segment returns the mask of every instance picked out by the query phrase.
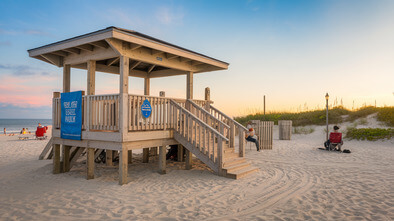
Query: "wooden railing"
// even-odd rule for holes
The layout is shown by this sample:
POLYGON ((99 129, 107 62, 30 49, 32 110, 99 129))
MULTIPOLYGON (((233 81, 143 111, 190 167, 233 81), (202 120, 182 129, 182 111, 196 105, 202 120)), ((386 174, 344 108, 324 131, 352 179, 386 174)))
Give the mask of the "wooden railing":
MULTIPOLYGON (((158 97, 143 95, 129 95, 129 118, 128 125, 129 131, 135 131, 158 130, 164 130, 171 127, 169 124, 169 114, 168 110, 169 106, 169 101, 172 100, 177 103, 182 107, 185 108, 186 103, 185 99, 174 98, 158 97), (144 118, 141 113, 141 105, 146 99, 150 102, 152 109, 151 116, 148 118, 144 118)), ((210 101, 196 100, 192 100, 199 103, 202 105, 207 105, 205 103, 210 101)))
POLYGON ((119 94, 114 94, 112 95, 91 95, 83 96, 83 129, 90 130, 106 130, 115 131, 119 130, 119 94))
POLYGON ((235 147, 235 133, 236 129, 238 131, 239 139, 239 146, 238 144, 239 150, 239 157, 243 157, 245 153, 245 133, 249 130, 236 121, 219 110, 211 105, 209 105, 209 111, 211 115, 228 125, 229 125, 230 129, 229 133, 230 147, 235 147))
POLYGON ((230 140, 230 126, 229 126, 212 115, 202 107, 198 105, 193 101, 189 99, 186 102, 187 105, 191 105, 189 107, 189 111, 195 115, 198 118, 210 126, 218 131, 224 136, 228 139, 230 140))
POLYGON ((156 97, 141 95, 129 95, 129 122, 128 126, 130 131, 153 130, 164 130, 168 128, 168 111, 169 99, 164 97, 156 97), (151 116, 148 118, 143 118, 141 111, 141 105, 146 99, 150 102, 152 109, 151 116))
POLYGON ((212 169, 216 172, 220 173, 223 165, 224 151, 224 142, 229 141, 226 137, 221 134, 216 130, 204 122, 196 116, 181 106, 176 102, 170 99, 169 113, 170 111, 170 124, 174 130, 174 135, 177 139, 184 146, 212 169))

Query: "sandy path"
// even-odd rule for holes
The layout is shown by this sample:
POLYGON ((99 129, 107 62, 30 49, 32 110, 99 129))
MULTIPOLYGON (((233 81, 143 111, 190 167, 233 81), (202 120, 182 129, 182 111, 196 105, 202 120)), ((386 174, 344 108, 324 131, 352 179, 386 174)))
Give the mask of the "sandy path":
POLYGON ((192 171, 182 170, 183 165, 179 163, 169 162, 167 175, 160 175, 156 172, 158 163, 143 164, 137 159, 129 168, 129 184, 122 186, 117 185, 118 169, 97 165, 95 180, 85 180, 86 168, 81 162, 68 173, 56 175, 51 174, 52 165, 51 161, 38 161, 37 157, 45 144, 45 141, 15 141, 16 138, 0 137, 0 220, 90 220, 94 219, 131 220, 144 220, 148 219, 163 220, 330 220, 394 220, 394 140, 382 142, 346 141, 345 148, 351 149, 353 153, 349 154, 332 153, 318 150, 324 136, 322 128, 316 128, 316 132, 309 135, 294 135, 291 141, 274 140, 274 149, 260 153, 247 149, 247 156, 255 166, 260 167, 260 172, 252 176, 239 180, 226 179, 212 174, 205 166, 198 163, 192 171))

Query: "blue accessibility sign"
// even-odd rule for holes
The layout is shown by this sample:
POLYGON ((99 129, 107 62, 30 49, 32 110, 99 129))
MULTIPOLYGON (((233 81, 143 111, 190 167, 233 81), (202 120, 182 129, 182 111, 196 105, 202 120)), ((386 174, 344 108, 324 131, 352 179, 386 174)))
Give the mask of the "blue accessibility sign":
POLYGON ((149 118, 150 114, 151 116, 152 108, 150 103, 146 98, 143 102, 143 104, 141 106, 141 110, 142 114, 145 118, 149 118))

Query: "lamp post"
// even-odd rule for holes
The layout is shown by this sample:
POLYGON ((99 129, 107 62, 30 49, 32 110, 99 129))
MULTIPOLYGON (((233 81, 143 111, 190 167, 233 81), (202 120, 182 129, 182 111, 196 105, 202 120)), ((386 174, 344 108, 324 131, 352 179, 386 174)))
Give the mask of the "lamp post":
POLYGON ((328 140, 328 132, 329 134, 328 127, 328 103, 329 95, 327 92, 325 96, 326 102, 326 140, 328 140))

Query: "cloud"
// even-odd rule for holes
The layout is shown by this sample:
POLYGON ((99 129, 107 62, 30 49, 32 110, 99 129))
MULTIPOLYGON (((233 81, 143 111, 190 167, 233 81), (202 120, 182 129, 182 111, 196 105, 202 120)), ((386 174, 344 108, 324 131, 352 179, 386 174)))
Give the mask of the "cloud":
POLYGON ((48 76, 53 76, 56 74, 42 69, 26 65, 16 65, 0 64, 0 69, 7 70, 11 71, 7 74, 10 74, 18 76, 31 76, 35 75, 48 76))
POLYGON ((23 34, 28 35, 45 36, 50 36, 50 34, 44 31, 35 29, 16 30, 12 30, 0 29, 0 34, 5 35, 18 35, 23 34))
POLYGON ((156 19, 161 23, 165 25, 167 25, 178 24, 178 25, 183 23, 184 14, 183 9, 179 7, 177 8, 162 6, 164 7, 159 7, 156 12, 156 19))
POLYGON ((9 41, 0 41, 0 46, 10 46, 13 44, 9 41))
POLYGON ((11 118, 15 119, 20 118, 34 118, 47 119, 51 118, 51 107, 47 106, 29 107, 22 107, 10 104, 0 102, 0 118, 11 118))

